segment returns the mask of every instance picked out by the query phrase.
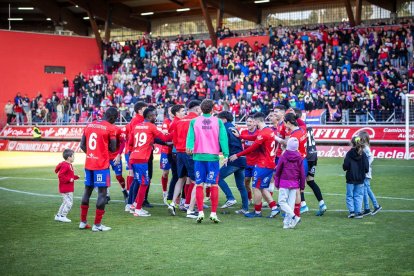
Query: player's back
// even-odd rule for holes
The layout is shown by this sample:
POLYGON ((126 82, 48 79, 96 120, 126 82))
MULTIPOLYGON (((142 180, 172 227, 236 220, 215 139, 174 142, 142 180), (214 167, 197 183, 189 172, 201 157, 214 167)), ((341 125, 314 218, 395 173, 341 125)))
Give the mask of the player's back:
POLYGON ((308 161, 316 161, 317 159, 317 153, 316 142, 314 138, 313 130, 311 126, 308 126, 307 129, 307 144, 306 152, 307 150, 307 155, 306 157, 308 161))
POLYGON ((174 128, 173 141, 176 148, 177 152, 185 152, 186 150, 186 140, 191 120, 198 117, 197 113, 191 112, 176 123, 174 128))
MULTIPOLYGON (((155 140, 156 127, 154 124, 147 122, 142 122, 144 123, 137 124, 131 131, 130 141, 129 142, 131 150, 130 155, 130 160, 138 160, 138 163, 144 163, 148 161, 150 157, 153 148, 154 138, 155 140)), ((131 163, 134 161, 130 161, 131 163)))
POLYGON ((305 158, 307 154, 306 143, 307 145, 307 132, 301 127, 299 127, 299 128, 290 132, 290 134, 289 138, 290 138, 294 137, 298 139, 299 145, 298 150, 302 157, 305 158))
POLYGON ((260 143, 261 144, 260 151, 260 155, 257 160, 258 160, 257 165, 262 168, 266 168, 273 169, 275 168, 276 144, 274 131, 270 128, 266 127, 259 131, 259 133, 256 141, 260 143))
POLYGON ((86 126, 84 130, 84 134, 86 141, 86 155, 85 168, 89 170, 98 170, 107 169, 109 166, 109 143, 111 138, 114 139, 116 135, 116 131, 115 126, 111 124, 106 121, 96 121, 86 126))

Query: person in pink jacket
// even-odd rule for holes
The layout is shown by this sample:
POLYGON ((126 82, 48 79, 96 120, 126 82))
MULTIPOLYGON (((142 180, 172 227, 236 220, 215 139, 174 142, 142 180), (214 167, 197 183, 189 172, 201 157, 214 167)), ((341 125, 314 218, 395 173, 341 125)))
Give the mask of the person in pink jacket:
POLYGON ((279 196, 278 200, 281 208, 286 214, 283 228, 286 229, 294 228, 301 220, 299 216, 295 216, 294 209, 297 189, 304 190, 306 178, 303 166, 303 159, 298 151, 299 142, 298 139, 293 137, 288 140, 286 150, 279 159, 275 176, 275 185, 278 190, 279 188, 279 196))
POLYGON ((74 161, 74 151, 70 149, 65 149, 63 153, 63 157, 65 161, 58 164, 55 169, 55 173, 58 174, 59 186, 59 191, 63 198, 63 202, 60 207, 58 212, 55 217, 55 221, 66 222, 71 222, 71 220, 67 218, 67 215, 71 209, 73 203, 74 181, 80 178, 78 175, 75 175, 74 170, 72 164, 74 161))

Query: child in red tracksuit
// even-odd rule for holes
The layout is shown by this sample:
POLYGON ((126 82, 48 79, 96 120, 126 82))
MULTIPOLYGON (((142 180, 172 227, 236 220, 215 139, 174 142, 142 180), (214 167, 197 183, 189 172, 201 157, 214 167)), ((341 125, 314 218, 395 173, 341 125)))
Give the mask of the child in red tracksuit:
POLYGON ((63 153, 63 157, 65 160, 57 165, 55 171, 58 175, 59 183, 59 191, 63 197, 63 201, 56 216, 55 217, 55 221, 66 222, 72 222, 67 217, 68 212, 70 211, 73 204, 74 180, 79 179, 79 175, 75 175, 72 164, 74 161, 74 151, 70 149, 65 149, 63 153))

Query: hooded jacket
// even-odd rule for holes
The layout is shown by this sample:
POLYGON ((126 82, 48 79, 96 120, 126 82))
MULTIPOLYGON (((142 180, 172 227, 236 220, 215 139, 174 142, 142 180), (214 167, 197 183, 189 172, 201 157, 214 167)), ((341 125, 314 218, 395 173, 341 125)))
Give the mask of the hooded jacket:
POLYGON ((303 159, 301 155, 298 151, 292 151, 286 150, 280 158, 276 169, 275 180, 275 184, 276 188, 295 189, 299 188, 304 191, 306 178, 303 166, 303 159))
POLYGON ((74 172, 72 164, 69 163, 65 161, 63 161, 56 166, 55 171, 58 175, 59 183, 59 192, 61 193, 65 193, 74 192, 74 180, 80 179, 79 178, 79 176, 75 175, 74 172))
POLYGON ((343 165, 343 170, 346 171, 346 180, 347 184, 357 184, 355 185, 363 184, 365 179, 366 173, 370 172, 369 171, 369 164, 367 155, 363 151, 360 155, 354 147, 349 151, 348 151, 345 157, 343 165))

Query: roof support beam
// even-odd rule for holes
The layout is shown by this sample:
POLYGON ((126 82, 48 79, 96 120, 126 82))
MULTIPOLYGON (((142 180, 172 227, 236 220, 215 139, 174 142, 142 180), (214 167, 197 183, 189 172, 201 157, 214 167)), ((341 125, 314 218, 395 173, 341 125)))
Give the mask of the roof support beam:
POLYGON ((56 1, 48 0, 32 0, 33 6, 41 10, 47 17, 51 18, 53 22, 59 23, 66 22, 64 28, 72 31, 79 35, 88 35, 88 27, 83 20, 77 17, 69 10, 65 8, 61 8, 56 1))
POLYGON ((209 33, 213 46, 217 47, 217 38, 212 22, 210 15, 207 9, 207 4, 206 6, 205 0, 198 0, 200 1, 200 5, 202 10, 203 16, 206 22, 209 32, 209 33))
POLYGON ((350 1, 351 0, 344 0, 344 2, 346 9, 348 17, 350 24, 351 27, 354 27, 355 25, 355 21, 353 12, 352 7, 350 1))
POLYGON ((226 0, 221 2, 221 0, 206 0, 206 3, 215 8, 218 9, 222 6, 223 11, 226 13, 243 19, 257 23, 259 23, 258 16, 259 10, 254 4, 246 3, 241 3, 240 1, 230 0, 226 0))
POLYGON ((104 31, 105 33, 104 40, 107 42, 111 41, 110 40, 111 31, 112 23, 112 8, 113 7, 109 6, 107 16, 105 22, 105 27, 104 31))

